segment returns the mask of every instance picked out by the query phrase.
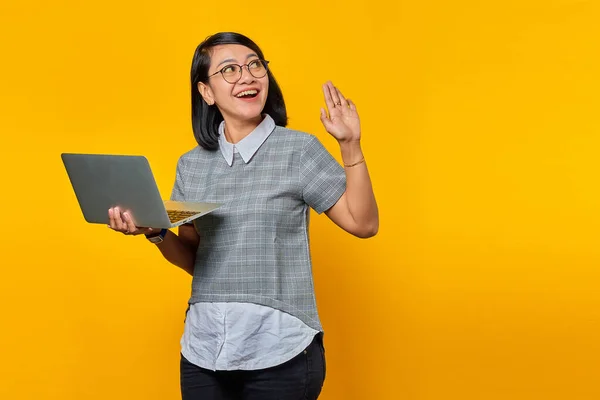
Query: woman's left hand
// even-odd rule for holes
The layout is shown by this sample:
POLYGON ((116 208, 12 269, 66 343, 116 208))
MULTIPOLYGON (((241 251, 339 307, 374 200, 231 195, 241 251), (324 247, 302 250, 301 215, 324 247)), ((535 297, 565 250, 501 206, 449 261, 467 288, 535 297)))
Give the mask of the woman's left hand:
POLYGON ((361 136, 360 121, 355 105, 350 99, 346 99, 339 90, 330 81, 323 85, 323 89, 325 100, 327 107, 327 114, 325 109, 321 108, 321 120, 326 130, 340 142, 359 141, 361 136))

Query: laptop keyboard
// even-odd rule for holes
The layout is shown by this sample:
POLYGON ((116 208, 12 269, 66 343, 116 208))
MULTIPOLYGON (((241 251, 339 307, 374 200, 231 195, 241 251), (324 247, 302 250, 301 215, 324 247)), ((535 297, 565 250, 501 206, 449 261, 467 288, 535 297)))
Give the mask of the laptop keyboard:
POLYGON ((171 223, 174 223, 181 220, 194 215, 198 213, 197 211, 191 211, 171 210, 167 210, 167 213, 171 223))

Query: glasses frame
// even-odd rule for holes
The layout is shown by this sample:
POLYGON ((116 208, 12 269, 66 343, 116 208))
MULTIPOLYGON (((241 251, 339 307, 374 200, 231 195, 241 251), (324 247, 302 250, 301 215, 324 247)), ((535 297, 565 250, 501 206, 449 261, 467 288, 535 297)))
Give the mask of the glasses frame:
POLYGON ((225 81, 231 84, 237 83, 241 78, 243 74, 243 69, 245 66, 251 76, 258 79, 262 78, 267 75, 268 69, 269 61, 261 59, 254 59, 248 63, 243 65, 232 63, 226 65, 216 72, 208 76, 208 79, 220 73, 225 81), (224 74, 224 70, 233 66, 239 66, 239 72, 238 77, 235 81, 231 82, 225 78, 224 74), (261 62, 265 70, 265 74, 261 76, 256 76, 250 71, 249 65, 257 61, 261 62))

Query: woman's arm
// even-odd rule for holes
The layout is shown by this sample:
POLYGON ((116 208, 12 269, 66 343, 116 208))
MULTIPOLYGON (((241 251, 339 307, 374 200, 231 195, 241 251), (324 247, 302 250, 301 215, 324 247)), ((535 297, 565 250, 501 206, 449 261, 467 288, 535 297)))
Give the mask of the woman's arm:
POLYGON ((353 166, 345 167, 346 179, 346 191, 336 203, 335 205, 325 212, 330 219, 344 230, 360 238, 368 238, 376 235, 379 228, 379 224, 378 209, 369 174, 367 167, 366 162, 359 160, 365 160, 360 146, 360 142, 342 142, 340 145, 344 164, 353 166), (358 162, 359 164, 353 165, 358 162))
POLYGON ((193 276, 196 253, 200 239, 193 225, 186 225, 179 226, 177 235, 171 231, 168 231, 163 241, 156 245, 166 260, 182 269, 193 276))
MULTIPOLYGON (((196 253, 200 238, 193 225, 186 224, 179 226, 178 235, 168 230, 162 242, 156 245, 166 260, 193 275, 196 253)), ((129 235, 149 234, 161 230, 157 228, 148 228, 136 227, 127 211, 122 213, 117 207, 109 209, 109 227, 114 230, 129 235)))
POLYGON ((365 238, 372 237, 378 232, 379 226, 378 209, 369 174, 360 143, 361 132, 360 121, 355 105, 350 99, 346 99, 339 90, 330 81, 323 86, 325 100, 328 110, 329 117, 323 108, 321 111, 321 120, 325 128, 339 142, 346 175, 346 191, 332 208, 325 212, 330 219, 344 230, 358 237, 365 238))

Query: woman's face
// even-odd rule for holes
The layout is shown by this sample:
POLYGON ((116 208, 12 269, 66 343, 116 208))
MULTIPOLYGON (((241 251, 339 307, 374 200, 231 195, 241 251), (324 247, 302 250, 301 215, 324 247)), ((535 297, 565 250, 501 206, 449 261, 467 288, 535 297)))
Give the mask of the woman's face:
POLYGON ((197 87, 204 99, 209 105, 216 104, 223 116, 240 120, 247 120, 256 118, 260 116, 265 105, 267 97, 269 85, 266 67, 261 61, 256 53, 250 49, 241 45, 230 44, 216 46, 211 49, 211 63, 208 73, 209 78, 206 84, 200 82, 197 87), (240 65, 242 66, 240 74, 240 65))

